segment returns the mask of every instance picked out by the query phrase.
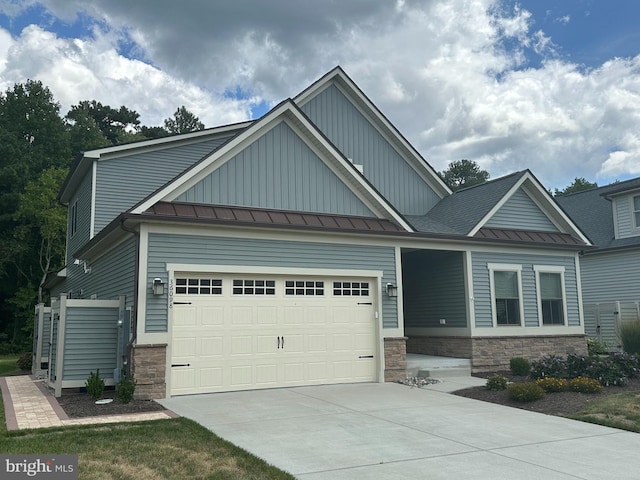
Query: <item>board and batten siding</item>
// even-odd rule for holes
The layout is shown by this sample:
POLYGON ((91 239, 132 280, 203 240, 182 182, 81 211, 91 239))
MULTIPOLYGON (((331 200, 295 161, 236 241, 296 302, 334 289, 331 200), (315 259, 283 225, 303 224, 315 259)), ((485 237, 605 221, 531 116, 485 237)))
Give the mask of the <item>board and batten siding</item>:
POLYGON ((204 141, 115 158, 98 161, 96 181, 95 235, 121 213, 126 211, 214 150, 234 134, 228 134, 204 141))
POLYGON ((601 254, 585 255, 580 258, 582 290, 584 304, 608 302, 633 302, 640 301, 640 246, 634 249, 615 251, 601 254))
POLYGON ((136 239, 132 236, 116 246, 94 262, 89 262, 90 272, 85 274, 82 265, 67 265, 68 274, 64 292, 70 293, 70 298, 91 298, 93 294, 100 300, 112 300, 116 299, 125 294, 127 307, 131 307, 133 303, 134 283, 136 259, 136 239))
POLYGON ((92 174, 91 169, 89 169, 69 203, 68 207, 67 230, 67 255, 66 264, 73 264, 73 253, 90 240, 92 188, 92 174), (71 236, 72 214, 73 205, 77 205, 77 220, 75 233, 71 236))
POLYGON ((234 205, 262 208, 366 216, 375 216, 286 123, 281 122, 176 199, 183 202, 234 205))
POLYGON ((404 215, 421 215, 426 213, 442 199, 432 189, 416 172, 398 152, 343 94, 336 86, 331 85, 300 107, 304 112, 345 156, 357 164, 363 165, 364 175, 389 202, 404 215))
POLYGON ((484 226, 492 228, 503 228, 524 230, 545 231, 551 231, 556 232, 560 230, 551 222, 547 216, 523 190, 517 190, 505 203, 489 220, 484 226))
MULTIPOLYGON (((614 198, 612 204, 614 218, 617 228, 617 238, 626 238, 640 235, 640 229, 635 228, 634 224, 632 203, 634 195, 625 195, 623 196, 614 198)), ((637 191, 635 195, 638 195, 637 191)))
POLYGON ((453 328, 462 328, 467 327, 467 319, 466 296, 463 252, 435 252, 420 251, 403 254, 404 323, 406 327, 453 328), (443 319, 447 322, 442 326, 439 319, 443 319))
MULTIPOLYGON (((382 284, 391 283, 396 284, 395 252, 393 247, 386 247, 268 240, 154 233, 149 235, 147 279, 159 278, 168 283, 167 263, 174 263, 201 265, 225 265, 304 268, 309 269, 309 275, 313 275, 313 269, 346 269, 383 271, 382 284)), ((155 298, 150 289, 146 298, 146 309, 145 332, 166 332, 168 327, 167 294, 155 298)), ((390 298, 382 294, 382 309, 385 328, 394 328, 398 326, 397 303, 395 298, 390 298)))
MULTIPOLYGON (((564 267, 565 288, 568 326, 579 326, 580 322, 575 256, 557 256, 508 254, 473 252, 472 257, 475 321, 475 326, 479 328, 485 328, 493 327, 490 285, 490 273, 488 267, 489 263, 500 264, 521 265, 522 291, 522 296, 524 311, 524 323, 526 327, 535 327, 539 326, 537 302, 536 278, 534 266, 549 266, 564 267)), ((509 325, 497 328, 510 328, 509 325)))
POLYGON ((51 332, 51 346, 49 356, 49 363, 48 367, 49 373, 49 382, 56 382, 56 371, 58 338, 59 317, 59 313, 52 313, 51 332))
POLYGON ((119 317, 119 308, 68 307, 66 312, 64 342, 63 381, 86 380, 92 371, 100 370, 100 376, 104 379, 113 379, 113 371, 117 366, 118 321, 119 317))

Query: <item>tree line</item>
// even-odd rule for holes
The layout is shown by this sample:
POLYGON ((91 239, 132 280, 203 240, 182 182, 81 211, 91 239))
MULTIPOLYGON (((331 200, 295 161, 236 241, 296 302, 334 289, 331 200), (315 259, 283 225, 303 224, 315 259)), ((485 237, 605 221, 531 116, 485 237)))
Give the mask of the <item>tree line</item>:
POLYGON ((124 106, 114 108, 94 100, 84 100, 73 106, 62 116, 60 106, 49 89, 39 81, 27 80, 0 93, 0 354, 30 350, 33 325, 33 308, 36 303, 48 301, 41 286, 47 275, 64 267, 67 220, 67 209, 58 203, 57 196, 72 163, 83 151, 140 140, 151 139, 203 129, 204 125, 197 117, 183 106, 179 107, 172 116, 164 120, 164 126, 146 126, 141 124, 139 113, 124 106))

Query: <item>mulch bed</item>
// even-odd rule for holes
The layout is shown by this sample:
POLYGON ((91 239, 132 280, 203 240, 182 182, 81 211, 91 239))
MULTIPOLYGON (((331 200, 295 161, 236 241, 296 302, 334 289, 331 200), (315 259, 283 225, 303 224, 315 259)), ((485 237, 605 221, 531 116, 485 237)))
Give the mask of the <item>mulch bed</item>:
MULTIPOLYGON (((511 399, 507 391, 491 391, 482 386, 469 388, 453 392, 455 395, 527 410, 558 416, 566 416, 580 412, 590 403, 601 399, 607 396, 632 391, 640 392, 640 379, 635 378, 629 381, 627 385, 621 387, 617 386, 605 387, 600 393, 588 394, 568 391, 553 393, 547 393, 544 398, 536 401, 523 403, 511 399)), ((530 381, 525 377, 514 377, 504 372, 497 372, 516 382, 530 381)))
POLYGON ((114 400, 110 403, 100 405, 96 404, 94 399, 87 393, 69 392, 63 392, 62 396, 56 399, 69 418, 79 418, 95 416, 123 414, 140 413, 166 410, 163 406, 152 400, 133 400, 128 403, 123 403, 116 398, 114 391, 106 390, 102 398, 109 398, 114 400))

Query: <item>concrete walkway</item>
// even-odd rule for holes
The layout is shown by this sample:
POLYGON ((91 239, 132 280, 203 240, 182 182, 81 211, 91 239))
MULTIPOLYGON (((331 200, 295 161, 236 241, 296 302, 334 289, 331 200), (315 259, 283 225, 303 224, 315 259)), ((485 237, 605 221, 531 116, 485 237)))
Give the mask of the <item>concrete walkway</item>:
POLYGON ((220 436, 303 480, 416 479, 472 479, 567 480, 638 479, 640 474, 640 435, 633 433, 455 396, 446 392, 475 384, 485 384, 484 380, 467 377, 450 379, 440 384, 417 388, 390 383, 317 386, 175 397, 160 402, 168 408, 205 426, 220 436))
POLYGON ((115 415, 70 419, 59 405, 52 394, 44 386, 41 380, 35 379, 29 375, 19 376, 0 377, 0 387, 4 404, 5 418, 8 430, 47 428, 61 426, 129 422, 171 418, 174 413, 164 411, 130 414, 115 415))

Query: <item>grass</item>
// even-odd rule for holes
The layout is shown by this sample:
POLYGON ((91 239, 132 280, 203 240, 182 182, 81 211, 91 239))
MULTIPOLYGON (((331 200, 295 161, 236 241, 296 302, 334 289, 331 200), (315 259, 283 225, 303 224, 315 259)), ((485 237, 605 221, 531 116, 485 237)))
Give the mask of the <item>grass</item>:
POLYGON ((217 436, 195 422, 182 418, 123 424, 56 428, 7 432, 4 417, 4 409, 0 398, 0 452, 7 454, 79 454, 79 478, 92 480, 163 479, 264 479, 289 480, 293 477, 217 436))
POLYGON ((0 376, 4 376, 17 374, 21 372, 16 363, 19 357, 18 355, 0 355, 0 376))
POLYGON ((640 392, 627 392, 613 395, 594 402, 580 412, 569 417, 574 419, 587 422, 635 432, 640 432, 640 392))

